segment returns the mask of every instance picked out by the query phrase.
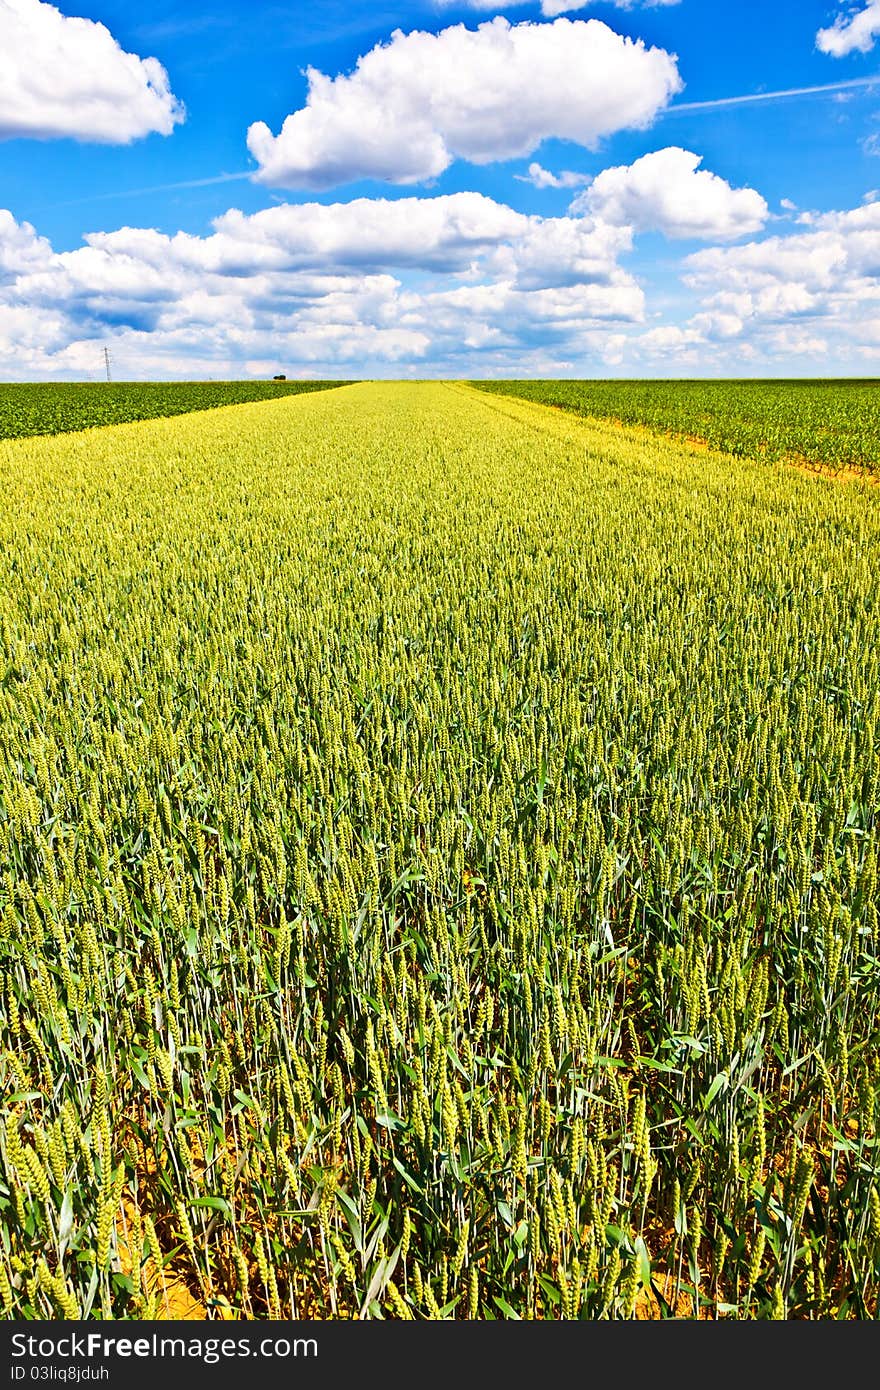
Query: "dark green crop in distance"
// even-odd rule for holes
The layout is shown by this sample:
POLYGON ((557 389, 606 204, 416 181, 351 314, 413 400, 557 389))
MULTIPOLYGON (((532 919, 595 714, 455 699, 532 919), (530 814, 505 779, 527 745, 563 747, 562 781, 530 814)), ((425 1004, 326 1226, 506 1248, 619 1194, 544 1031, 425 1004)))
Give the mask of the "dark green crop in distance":
POLYGON ((216 382, 22 383, 0 383, 0 438, 14 438, 44 434, 59 434, 88 428, 168 416, 331 388, 350 383, 339 381, 258 381, 216 382))
POLYGON ((738 456, 796 460, 836 470, 853 468, 873 474, 880 473, 880 380, 717 381, 578 380, 512 381, 476 381, 471 384, 487 391, 513 395, 580 414, 651 427, 677 437, 703 439, 711 446, 738 456))

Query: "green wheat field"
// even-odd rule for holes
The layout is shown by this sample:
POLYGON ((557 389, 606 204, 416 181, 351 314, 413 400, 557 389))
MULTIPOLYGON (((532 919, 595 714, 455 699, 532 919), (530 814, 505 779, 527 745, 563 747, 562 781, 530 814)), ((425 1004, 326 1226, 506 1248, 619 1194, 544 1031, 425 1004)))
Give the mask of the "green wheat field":
MULTIPOLYGON (((767 404, 787 443, 754 444, 755 407, 679 395, 672 439, 655 425, 656 403, 563 400, 452 383, 362 383, 60 435, 0 440, 0 1300, 4 1318, 876 1319, 880 1284, 880 935, 877 862, 880 807, 880 542, 876 386, 857 411, 797 397, 806 425, 789 424, 776 396, 767 404), (836 409, 843 424, 814 460, 861 476, 838 482, 784 462, 836 409), (728 434, 693 415, 715 401, 728 434)), ((17 396, 4 434, 32 435, 17 396)))

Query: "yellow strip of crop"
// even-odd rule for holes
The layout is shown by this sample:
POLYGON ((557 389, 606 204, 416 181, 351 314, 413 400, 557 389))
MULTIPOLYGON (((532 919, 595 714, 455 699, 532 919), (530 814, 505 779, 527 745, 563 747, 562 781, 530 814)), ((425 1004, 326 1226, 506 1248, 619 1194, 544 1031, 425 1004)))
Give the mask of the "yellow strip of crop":
MULTIPOLYGON (((662 432, 649 426, 632 424, 611 417, 575 414, 557 406, 545 405, 504 395, 489 395, 488 400, 500 410, 511 405, 545 415, 547 428, 553 430, 552 420, 562 417, 573 422, 590 432, 598 432, 600 447, 604 447, 611 436, 618 433, 631 444, 641 446, 656 441, 668 442, 676 452, 687 456, 709 454, 725 468, 738 461, 735 456, 713 447, 705 439, 695 435, 682 437, 662 432)), ((761 458, 738 460, 750 467, 754 465, 793 468, 812 478, 871 488, 880 486, 880 476, 852 468, 835 470, 826 465, 817 464, 802 456, 790 455, 778 464, 766 465, 761 458)), ((475 391, 482 401, 487 398, 484 392, 475 391)), ((463 383, 461 389, 474 390, 463 383)))

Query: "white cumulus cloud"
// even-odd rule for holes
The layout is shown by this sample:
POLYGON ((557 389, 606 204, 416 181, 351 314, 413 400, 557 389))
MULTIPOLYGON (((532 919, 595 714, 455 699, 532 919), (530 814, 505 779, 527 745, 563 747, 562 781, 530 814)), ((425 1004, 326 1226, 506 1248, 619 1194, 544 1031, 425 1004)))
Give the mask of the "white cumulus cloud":
POLYGON ((816 215, 801 220, 808 229, 789 236, 776 236, 732 248, 713 248, 695 253, 684 262, 684 282, 702 297, 703 315, 692 321, 697 325, 710 318, 729 323, 740 320, 742 337, 770 359, 785 353, 809 355, 820 347, 833 360, 874 362, 880 337, 880 204, 867 204, 853 210, 816 215))
POLYGON ((537 162, 532 162, 529 166, 527 175, 514 175, 518 181, 529 183, 539 190, 550 189, 570 189, 588 185, 592 180, 592 176, 570 171, 562 171, 557 175, 545 169, 537 162))
POLYGON ((232 208, 203 236, 130 226, 90 233, 76 250, 58 252, 33 227, 0 209, 0 379, 98 375, 103 344, 110 343, 119 374, 133 377, 287 375, 592 375, 606 370, 737 374, 745 369, 782 374, 801 360, 804 370, 816 371, 816 353, 824 353, 822 370, 872 371, 880 344, 880 201, 842 212, 803 214, 795 231, 733 245, 718 244, 683 259, 683 286, 676 302, 664 283, 662 314, 625 260, 637 236, 633 225, 608 221, 592 214, 551 217, 523 214, 478 192, 274 206, 250 215, 232 208))
POLYGON ((257 181, 276 186, 321 189, 368 177, 406 185, 436 178, 457 158, 478 164, 530 155, 544 140, 555 136, 590 148, 615 130, 646 127, 682 86, 674 55, 621 36, 597 20, 512 25, 500 16, 471 30, 460 24, 435 33, 394 31, 388 44, 379 44, 359 59, 352 74, 330 77, 310 67, 307 105, 287 117, 277 137, 263 121, 248 128, 248 147, 258 164, 257 181))
POLYGON ((217 219, 208 237, 129 227, 89 234, 77 250, 58 253, 29 226, 0 211, 0 376, 79 374, 99 361, 99 344, 110 341, 120 370, 136 375, 241 375, 253 363, 279 362, 286 369, 375 376, 409 362, 460 376, 482 363, 487 352, 501 353, 507 368, 546 345, 565 353, 594 350, 603 333, 642 321, 644 291, 618 260, 631 247, 631 232, 586 218, 528 216, 475 192, 430 198, 360 199, 344 204, 280 205, 249 215, 233 209, 217 219))
POLYGON ((827 307, 832 300, 862 288, 875 297, 880 290, 880 204, 870 203, 850 211, 811 215, 806 223, 810 230, 789 236, 778 236, 732 248, 715 248, 694 253, 685 263, 691 282, 701 288, 712 287, 724 294, 741 294, 759 298, 768 290, 776 294, 793 295, 802 303, 827 307))
POLYGON ((856 13, 838 15, 833 25, 819 30, 816 40, 818 50, 835 57, 842 57, 854 52, 868 53, 872 48, 880 32, 880 0, 869 0, 865 7, 856 13))
POLYGON ((67 16, 41 0, 0 0, 0 139, 27 137, 42 139, 65 137, 122 145, 153 132, 168 134, 183 117, 183 108, 171 92, 166 71, 154 57, 143 58, 124 51, 104 25, 85 18, 67 16))
POLYGON ((32 225, 26 222, 18 223, 8 210, 0 208, 0 286, 21 274, 39 269, 50 261, 53 253, 50 243, 44 238, 38 236, 32 225))
POLYGON ((685 287, 698 301, 697 312, 687 313, 687 300, 680 302, 675 319, 615 332, 618 358, 629 370, 696 375, 874 373, 880 344, 880 202, 870 202, 851 210, 801 215, 799 231, 732 246, 714 246, 686 256, 681 269, 685 287))
POLYGON ((637 231, 658 231, 670 238, 694 238, 712 240, 732 240, 761 230, 770 213, 763 197, 754 188, 733 189, 727 181, 710 171, 701 169, 702 157, 689 151, 673 146, 645 155, 631 165, 606 168, 574 202, 573 211, 583 212, 610 223, 630 226, 637 231))
POLYGON ((182 233, 170 238, 153 230, 130 228, 91 234, 85 239, 90 247, 115 258, 125 256, 161 271, 166 263, 209 275, 244 277, 260 273, 363 273, 390 268, 453 272, 465 271, 476 257, 527 234, 532 219, 479 193, 465 192, 432 198, 360 199, 338 204, 281 204, 248 216, 235 208, 216 219, 214 235, 203 237, 182 233))

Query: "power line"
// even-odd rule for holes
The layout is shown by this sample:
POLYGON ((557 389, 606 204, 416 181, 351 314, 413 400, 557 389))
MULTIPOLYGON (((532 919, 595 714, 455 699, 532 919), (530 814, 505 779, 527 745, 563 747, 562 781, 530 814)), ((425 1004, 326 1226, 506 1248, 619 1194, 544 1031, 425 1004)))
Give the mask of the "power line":
POLYGON ((112 381, 111 372, 111 355, 108 347, 104 346, 103 351, 104 361, 106 372, 106 379, 108 383, 112 381))

